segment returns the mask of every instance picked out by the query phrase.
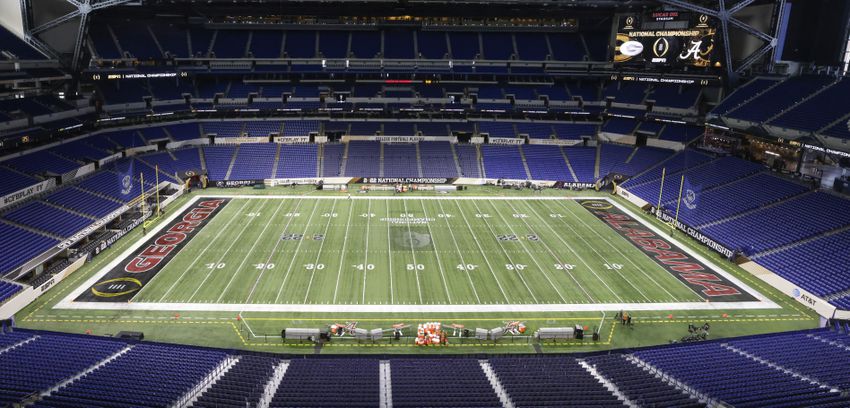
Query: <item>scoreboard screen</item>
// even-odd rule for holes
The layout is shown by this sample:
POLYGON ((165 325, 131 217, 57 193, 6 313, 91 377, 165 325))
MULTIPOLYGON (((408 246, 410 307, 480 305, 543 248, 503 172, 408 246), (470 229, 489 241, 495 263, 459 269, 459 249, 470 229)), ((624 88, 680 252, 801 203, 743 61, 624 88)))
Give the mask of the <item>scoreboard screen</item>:
POLYGON ((707 15, 673 11, 661 11, 643 15, 619 15, 618 29, 615 41, 613 63, 627 65, 690 66, 701 67, 720 66, 712 58, 716 28, 715 20, 707 15))

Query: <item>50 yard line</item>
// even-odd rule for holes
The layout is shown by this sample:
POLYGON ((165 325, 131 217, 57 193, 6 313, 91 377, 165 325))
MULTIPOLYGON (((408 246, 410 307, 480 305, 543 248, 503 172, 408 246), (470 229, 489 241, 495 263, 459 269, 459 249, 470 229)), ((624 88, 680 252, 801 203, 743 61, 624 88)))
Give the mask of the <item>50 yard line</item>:
MULTIPOLYGON (((410 245, 411 252, 413 259, 413 268, 416 279, 418 293, 419 299, 419 303, 422 305, 423 301, 419 276, 418 264, 413 243, 412 230, 411 230, 409 221, 407 217, 403 217, 408 221, 406 222, 408 231, 408 238, 410 245)), ((406 200, 402 200, 404 208, 405 215, 408 215, 406 203, 406 200)))
POLYGON ((425 223, 427 227, 429 235, 434 247, 434 253, 436 257, 443 283, 449 303, 452 303, 452 299, 447 284, 446 278, 442 264, 440 259, 435 240, 434 240, 433 236, 428 219, 427 211, 424 204, 424 200, 418 200, 422 206, 424 218, 425 223))

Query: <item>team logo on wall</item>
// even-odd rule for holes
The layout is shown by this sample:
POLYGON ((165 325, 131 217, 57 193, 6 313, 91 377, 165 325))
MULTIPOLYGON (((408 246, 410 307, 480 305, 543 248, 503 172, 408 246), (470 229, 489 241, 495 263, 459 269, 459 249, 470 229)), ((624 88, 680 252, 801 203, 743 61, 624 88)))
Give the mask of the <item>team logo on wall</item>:
POLYGON ((697 206, 696 201, 696 192, 692 189, 688 189, 685 194, 685 196, 683 200, 683 202, 688 209, 692 210, 696 209, 697 206))
POLYGON ((123 195, 127 195, 131 192, 132 188, 132 180, 130 176, 129 175, 125 175, 122 179, 122 187, 121 194, 123 195))

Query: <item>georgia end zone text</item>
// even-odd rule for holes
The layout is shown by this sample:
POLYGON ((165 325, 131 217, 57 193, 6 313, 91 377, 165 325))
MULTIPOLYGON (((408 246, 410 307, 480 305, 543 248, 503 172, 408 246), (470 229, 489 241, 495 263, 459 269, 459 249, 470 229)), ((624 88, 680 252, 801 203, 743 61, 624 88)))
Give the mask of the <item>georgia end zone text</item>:
POLYGON ((229 200, 229 198, 201 199, 187 209, 166 228, 159 231, 149 239, 136 252, 131 254, 110 270, 96 283, 78 297, 75 301, 100 302, 128 302, 146 284, 196 235, 201 231, 229 200))

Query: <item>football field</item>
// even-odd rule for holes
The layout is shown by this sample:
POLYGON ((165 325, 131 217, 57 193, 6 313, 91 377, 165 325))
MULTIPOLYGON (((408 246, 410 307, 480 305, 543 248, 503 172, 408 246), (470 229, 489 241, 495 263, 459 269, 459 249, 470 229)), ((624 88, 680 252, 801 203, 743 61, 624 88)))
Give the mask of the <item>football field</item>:
MULTIPOLYGON (((651 231, 629 228, 617 233, 618 223, 602 221, 611 218, 643 228, 617 205, 602 199, 462 197, 367 197, 254 196, 200 197, 187 205, 99 273, 70 295, 59 307, 99 309, 281 311, 330 312, 420 312, 449 310, 476 312, 499 311, 588 311, 620 308, 669 309, 675 304, 690 309, 711 308, 706 302, 721 286, 733 289, 711 300, 758 304, 752 290, 734 282, 705 284, 706 274, 680 274, 675 271, 695 272, 693 268, 704 269, 716 281, 726 279, 703 263, 678 261, 678 267, 659 261, 670 257, 670 252, 640 250, 651 231), (639 231, 643 240, 628 240, 639 231)), ((677 248, 659 236, 654 245, 677 248)))

